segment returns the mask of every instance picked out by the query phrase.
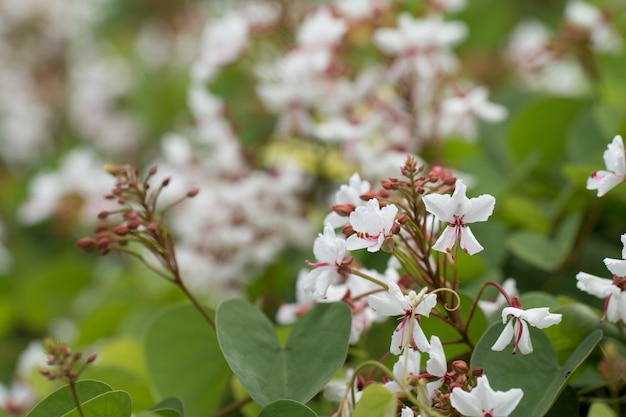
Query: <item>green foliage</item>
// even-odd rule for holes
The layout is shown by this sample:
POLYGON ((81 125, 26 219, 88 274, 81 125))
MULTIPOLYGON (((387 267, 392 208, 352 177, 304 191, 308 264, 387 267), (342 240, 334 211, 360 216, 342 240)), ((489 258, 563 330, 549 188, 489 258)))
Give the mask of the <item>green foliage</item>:
POLYGON ((155 388, 162 397, 179 396, 184 403, 188 415, 193 416, 207 415, 218 409, 228 385, 231 373, 220 352, 216 336, 208 324, 192 305, 182 305, 166 310, 150 323, 145 336, 145 348, 148 370, 155 388))
POLYGON ((259 415, 259 417, 317 417, 316 413, 305 405, 293 400, 283 399, 271 403, 265 407, 259 415))
POLYGON ((347 305, 341 303, 319 304, 304 315, 294 326, 285 344, 281 343, 271 322, 256 308, 247 302, 234 299, 221 302, 216 313, 217 334, 221 350, 231 368, 256 402, 264 406, 281 399, 291 399, 302 402, 306 402, 319 392, 344 363, 350 335, 351 313, 347 305))
POLYGON ((124 391, 110 391, 97 396, 81 404, 81 413, 77 408, 63 415, 62 417, 81 417, 85 416, 94 417, 130 417, 132 412, 131 397, 124 391))
POLYGON ((532 327, 529 328, 534 351, 527 355, 519 354, 513 355, 509 349, 499 352, 490 350, 503 329, 502 323, 494 323, 485 333, 477 345, 472 355, 471 367, 481 367, 485 370, 494 389, 503 391, 515 387, 523 389, 524 395, 519 405, 510 417, 541 416, 547 413, 567 384, 573 373, 590 354, 602 337, 602 332, 597 330, 588 335, 577 347, 564 364, 560 366, 556 355, 549 339, 543 332, 532 327))
POLYGON ((394 417, 397 415, 396 408, 397 401, 394 395, 386 388, 379 384, 373 384, 368 386, 363 390, 361 398, 357 404, 352 415, 354 417, 394 417))
MULTIPOLYGON (((70 385, 67 385, 55 391, 35 406, 30 412, 27 417, 45 417, 62 416, 67 415, 76 409, 76 403, 71 391, 70 385)), ((108 385, 102 382, 93 380, 83 380, 76 383, 76 391, 81 404, 83 404, 104 394, 109 393, 117 393, 108 385)), ((108 397, 104 400, 98 400, 97 404, 104 404, 108 402, 121 405, 126 404, 126 400, 117 394, 113 397, 108 397)), ((131 403, 128 403, 129 408, 131 403)), ((129 410, 128 415, 131 415, 129 410)))

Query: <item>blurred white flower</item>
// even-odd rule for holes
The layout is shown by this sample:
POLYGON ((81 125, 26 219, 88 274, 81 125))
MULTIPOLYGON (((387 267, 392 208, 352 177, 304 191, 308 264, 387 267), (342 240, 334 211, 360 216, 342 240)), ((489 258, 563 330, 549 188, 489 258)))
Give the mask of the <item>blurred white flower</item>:
POLYGON ((593 172, 587 181, 586 189, 597 190, 597 196, 600 197, 625 180, 626 176, 626 159, 623 141, 621 135, 616 135, 603 154, 603 157, 606 169, 593 172))
POLYGON ((610 25, 609 21, 602 11, 593 5, 583 1, 578 0, 574 0, 567 3, 565 11, 565 20, 572 25, 589 33, 592 48, 601 52, 611 52, 616 53, 622 50, 622 40, 616 31, 610 25))

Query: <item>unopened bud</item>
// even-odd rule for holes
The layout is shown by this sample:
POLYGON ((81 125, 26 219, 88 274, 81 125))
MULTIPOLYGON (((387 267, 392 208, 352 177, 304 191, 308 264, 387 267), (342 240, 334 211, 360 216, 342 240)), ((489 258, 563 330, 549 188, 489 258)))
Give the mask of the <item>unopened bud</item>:
POLYGON ((171 180, 171 177, 167 177, 162 181, 162 185, 163 187, 168 186, 171 180))
POLYGON ((400 233, 401 229, 401 227, 399 223, 394 223, 391 228, 390 231, 390 233, 395 235, 400 233))
POLYGON ((344 226, 341 231, 347 237, 348 237, 355 233, 355 232, 351 224, 348 224, 344 226))
POLYGON ((86 363, 90 364, 94 362, 97 358, 97 353, 91 353, 86 360, 86 363))
POLYGON ((337 204, 332 206, 332 211, 333 211, 341 216, 349 216, 355 209, 355 205, 347 203, 343 204, 337 204))
POLYGON ((108 217, 109 213, 108 211, 102 211, 96 216, 100 219, 104 219, 108 217))
POLYGON ((95 250, 97 247, 97 243, 95 239, 88 237, 84 237, 80 239, 79 239, 77 243, 78 247, 85 252, 89 252, 95 250))
POLYGON ((158 170, 157 166, 153 166, 149 171, 149 175, 152 176, 156 174, 158 170))
POLYGON ((390 197, 393 194, 388 190, 384 189, 380 191, 379 194, 381 197, 386 198, 390 197))
POLYGON ((124 204, 126 201, 127 200, 123 197, 119 197, 117 200, 118 203, 120 204, 124 204))
POLYGON ((187 197, 191 198, 197 196, 200 191, 200 189, 198 188, 193 188, 187 192, 187 197))
POLYGON ((152 222, 148 225, 148 229, 153 232, 156 232, 158 229, 158 224, 156 222, 152 222))
POLYGON ((49 376, 51 373, 49 369, 45 368, 40 368, 38 372, 42 375, 45 376, 49 376))
POLYGON ((402 213, 397 216, 397 222, 403 225, 404 224, 405 224, 410 220, 409 216, 405 213, 402 213))
POLYGON ((132 230, 136 229, 142 224, 141 220, 137 219, 132 219, 134 220, 130 220, 126 225, 128 229, 132 230))
POLYGON ((476 377, 479 377, 485 374, 485 373, 484 369, 480 367, 477 367, 472 370, 472 375, 476 377))
POLYGON ((105 164, 103 167, 104 171, 112 175, 117 175, 120 173, 121 169, 120 167, 113 165, 109 164, 105 164))
POLYGON ((360 195, 360 199, 364 201, 368 201, 372 199, 380 197, 379 196, 379 194, 375 191, 371 190, 373 191, 370 191, 360 195))
POLYGON ((459 374, 465 374, 469 372, 469 367, 465 361, 461 360, 456 360, 451 363, 453 370, 459 374))
POLYGON ((121 236, 125 235, 129 233, 129 229, 127 226, 123 225, 117 225, 113 230, 114 233, 121 236))

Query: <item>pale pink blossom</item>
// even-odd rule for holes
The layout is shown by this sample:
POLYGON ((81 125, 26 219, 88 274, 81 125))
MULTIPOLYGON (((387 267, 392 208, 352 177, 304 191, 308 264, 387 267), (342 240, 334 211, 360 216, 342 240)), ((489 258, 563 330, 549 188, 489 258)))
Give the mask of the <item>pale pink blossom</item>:
POLYGON ((463 251, 471 255, 484 250, 474 236, 468 225, 470 223, 486 221, 492 213, 495 205, 495 198, 487 194, 475 198, 467 199, 466 194, 466 186, 460 178, 456 183, 455 189, 452 195, 430 194, 423 197, 426 210, 431 213, 440 221, 449 223, 432 248, 437 251, 450 252, 456 247, 457 242, 463 251))
POLYGON ((597 190, 597 196, 601 197, 624 180, 626 176, 626 159, 623 141, 621 135, 616 135, 612 141, 604 152, 603 157, 606 169, 593 172, 587 181, 587 189, 593 190, 597 190))

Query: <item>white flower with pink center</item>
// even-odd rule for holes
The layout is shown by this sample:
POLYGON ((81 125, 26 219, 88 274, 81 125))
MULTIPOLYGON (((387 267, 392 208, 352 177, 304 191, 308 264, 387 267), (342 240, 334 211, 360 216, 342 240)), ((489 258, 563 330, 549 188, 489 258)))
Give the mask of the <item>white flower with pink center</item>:
POLYGON ((604 153, 603 157, 607 170, 602 170, 596 171, 588 178, 586 188, 592 190, 597 190, 597 196, 600 197, 626 179, 626 159, 623 141, 621 135, 616 135, 612 142, 604 153))
POLYGON ((355 233, 348 237, 346 241, 346 249, 353 250, 367 248, 368 252, 378 252, 386 239, 392 236, 392 228, 396 223, 396 217, 398 210, 396 206, 392 204, 387 205, 381 208, 378 199, 371 199, 363 206, 357 207, 350 215, 350 223, 355 233))

